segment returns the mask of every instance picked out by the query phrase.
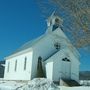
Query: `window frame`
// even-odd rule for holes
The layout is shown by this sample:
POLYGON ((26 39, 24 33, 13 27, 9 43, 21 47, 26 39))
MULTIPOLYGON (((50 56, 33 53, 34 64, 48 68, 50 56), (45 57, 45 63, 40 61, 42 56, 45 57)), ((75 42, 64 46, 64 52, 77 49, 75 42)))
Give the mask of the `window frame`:
POLYGON ((10 70, 10 62, 8 62, 7 71, 8 73, 10 70))
POLYGON ((17 60, 15 60, 15 66, 14 70, 16 73, 17 69, 17 60))
POLYGON ((25 57, 24 60, 24 70, 26 70, 27 64, 27 57, 25 57))

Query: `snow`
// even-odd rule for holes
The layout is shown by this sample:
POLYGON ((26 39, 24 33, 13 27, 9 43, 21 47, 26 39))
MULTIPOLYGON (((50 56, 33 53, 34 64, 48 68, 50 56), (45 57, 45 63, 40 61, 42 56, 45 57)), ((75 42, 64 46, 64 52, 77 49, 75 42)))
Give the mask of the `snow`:
POLYGON ((36 78, 31 81, 25 81, 27 82, 19 81, 0 81, 0 90, 60 90, 58 86, 57 86, 51 81, 47 79, 43 78, 36 78))
POLYGON ((64 86, 60 87, 60 90, 90 90, 90 87, 81 86, 79 87, 67 87, 64 86))
POLYGON ((14 90, 22 86, 24 86, 25 83, 18 82, 14 81, 0 81, 0 90, 14 90))
POLYGON ((35 79, 28 83, 28 85, 26 87, 28 86, 28 89, 26 90, 59 90, 59 88, 51 81, 47 79, 43 78, 35 78, 35 79))
POLYGON ((52 81, 45 78, 36 78, 30 81, 6 81, 2 79, 0 79, 0 90, 90 90, 90 88, 88 85, 87 87, 85 86, 74 87, 60 86, 56 86, 52 81))

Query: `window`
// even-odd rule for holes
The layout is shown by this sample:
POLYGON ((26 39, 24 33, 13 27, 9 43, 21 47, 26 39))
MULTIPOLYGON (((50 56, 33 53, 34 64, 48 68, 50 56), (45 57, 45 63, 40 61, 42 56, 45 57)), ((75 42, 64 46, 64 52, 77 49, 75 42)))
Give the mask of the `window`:
POLYGON ((50 25, 52 25, 52 20, 50 20, 50 25))
POLYGON ((55 23, 58 27, 60 23, 60 20, 57 18, 55 19, 55 23))
POLYGON ((55 20, 55 25, 54 23, 52 31, 56 30, 59 26, 60 22, 60 21, 57 17, 55 20))
POLYGON ((61 60, 64 61, 70 62, 70 60, 66 57, 61 60))
POLYGON ((58 25, 53 25, 52 31, 56 30, 58 27, 58 25))
POLYGON ((28 57, 25 57, 24 66, 24 70, 26 70, 27 58, 28 57))
POLYGON ((39 55, 38 60, 42 60, 42 57, 40 56, 39 55))
POLYGON ((71 62, 69 61, 71 60, 67 59, 68 62, 71 62))
POLYGON ((38 69, 41 68, 42 64, 42 57, 40 55, 38 58, 38 69))
POLYGON ((8 72, 9 72, 10 62, 8 62, 7 71, 8 72))
POLYGON ((56 42, 54 45, 54 46, 58 51, 60 48, 60 43, 56 42))
POLYGON ((37 70, 37 76, 38 78, 43 77, 45 77, 42 64, 42 60, 43 60, 41 56, 38 57, 37 70))
POLYGON ((62 59, 62 61, 65 61, 65 59, 62 59))
POLYGON ((15 62, 15 72, 17 69, 17 59, 15 62))

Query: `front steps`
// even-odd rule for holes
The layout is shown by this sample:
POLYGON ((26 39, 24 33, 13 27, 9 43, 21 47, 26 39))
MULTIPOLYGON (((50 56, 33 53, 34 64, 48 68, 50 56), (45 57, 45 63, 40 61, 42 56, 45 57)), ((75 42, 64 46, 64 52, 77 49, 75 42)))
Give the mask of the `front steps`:
POLYGON ((80 86, 80 85, 77 81, 70 79, 61 79, 60 82, 60 86, 70 86, 71 87, 76 86, 80 86))

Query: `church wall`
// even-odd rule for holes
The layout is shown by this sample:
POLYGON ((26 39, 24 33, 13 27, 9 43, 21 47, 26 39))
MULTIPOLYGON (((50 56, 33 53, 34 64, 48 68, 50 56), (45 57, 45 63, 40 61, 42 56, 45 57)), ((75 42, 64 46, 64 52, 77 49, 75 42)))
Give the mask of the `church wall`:
POLYGON ((59 54, 60 50, 53 58, 54 65, 53 68, 53 81, 59 81, 61 77, 61 73, 63 70, 61 68, 61 59, 62 57, 60 53, 59 54))
MULTIPOLYGON (((66 73, 70 73, 70 64, 68 67, 68 63, 67 61, 65 65, 62 63, 66 62, 61 60, 66 57, 65 52, 64 54, 63 50, 61 50, 55 54, 54 57, 50 58, 53 59, 53 64, 54 62, 53 67, 53 80, 55 81, 59 81, 61 78, 70 79, 70 74, 66 74, 66 73), (67 70, 67 71, 66 72, 66 70, 67 70)), ((48 63, 48 62, 47 61, 47 63, 48 63)))
POLYGON ((59 34, 62 38, 61 37, 62 43, 61 42, 62 47, 63 51, 64 50, 66 57, 67 57, 70 58, 71 62, 71 79, 73 79, 77 81, 79 81, 79 63, 80 65, 79 58, 80 56, 78 52, 74 47, 69 40, 62 31, 63 30, 59 30, 59 32, 57 29, 56 34, 58 31, 58 36, 59 34), (60 35, 59 33, 60 31, 60 35), (69 57, 68 56, 69 54, 69 57))
POLYGON ((46 72, 50 73, 49 75, 48 73, 48 77, 47 75, 48 79, 55 81, 59 81, 61 77, 62 71, 63 73, 62 64, 61 66, 62 62, 62 59, 64 54, 61 52, 61 50, 58 52, 46 61, 44 62, 46 63, 45 66, 46 66, 50 63, 52 62, 53 64, 53 69, 52 67, 53 70, 52 75, 53 73, 52 77, 52 79, 50 75, 51 74, 50 69, 49 66, 46 70, 46 72))
POLYGON ((79 67, 80 63, 78 58, 74 56, 74 54, 72 52, 72 50, 71 52, 68 48, 66 52, 69 53, 70 58, 71 62, 71 79, 73 79, 77 81, 79 81, 79 67))
POLYGON ((80 64, 77 60, 77 58, 73 57, 71 68, 71 78, 79 82, 79 70, 80 64))
MULTIPOLYGON (((55 53, 56 51, 56 50, 54 46, 54 39, 60 39, 60 37, 58 37, 56 38, 49 35, 44 38, 39 42, 37 42, 36 46, 33 47, 34 53, 33 59, 33 63, 32 67, 33 65, 32 78, 36 77, 37 69, 37 65, 38 57, 41 56, 43 60, 44 60, 48 59, 46 58, 50 56, 50 58, 54 51, 55 53)), ((69 67, 70 68, 69 73, 71 73, 70 76, 71 78, 77 81, 78 81, 79 75, 78 77, 79 71, 79 63, 77 59, 78 58, 75 58, 73 53, 72 52, 71 50, 70 52, 71 49, 68 47, 67 47, 67 44, 67 43, 64 44, 66 45, 64 48, 62 45, 61 49, 65 50, 64 51, 69 53, 70 55, 71 62, 70 63, 70 67, 68 62, 68 65, 64 68, 69 67), (68 48, 70 50, 68 51, 67 49, 68 48), (76 75, 73 74, 78 74, 76 75)), ((53 66, 54 64, 53 69, 53 76, 56 76, 52 78, 54 79, 52 80, 56 80, 57 81, 60 77, 59 73, 58 75, 60 68, 59 70, 60 66, 60 63, 58 61, 55 63, 54 61, 53 66)), ((62 54, 58 55, 58 56, 54 58, 54 60, 60 60, 60 57, 59 59, 57 58, 60 56, 62 60, 63 57, 61 55, 62 54)), ((56 32, 52 34, 54 34, 61 33, 58 31, 54 31, 56 32)), ((64 57, 68 57, 66 53, 64 56, 64 57)), ((69 41, 68 45, 70 43, 69 41)), ((64 71, 63 69, 62 71, 64 71)))
MULTIPOLYGON (((69 59, 70 57, 71 62, 66 62, 66 63, 65 67, 64 64, 62 70, 63 74, 64 72, 67 68, 67 72, 68 70, 71 71, 67 73, 69 74, 68 75, 70 74, 68 73, 72 73, 71 74, 70 77, 68 77, 69 79, 71 76, 71 79, 77 80, 75 81, 79 81, 79 59, 78 61, 79 57, 79 54, 76 49, 72 46, 69 40, 65 35, 62 30, 58 29, 55 31, 54 31, 53 35, 56 40, 60 41, 61 47, 61 49, 65 50, 63 51, 67 53, 64 54, 64 57, 68 57, 69 59), (68 56, 69 54, 69 57, 68 56)), ((60 62, 56 61, 58 62, 54 63, 55 69, 54 67, 55 71, 54 69, 55 72, 53 73, 57 74, 53 76, 55 76, 59 75, 58 72, 56 70, 60 67, 55 67, 61 64, 58 64, 60 62)), ((58 80, 58 78, 59 76, 54 78, 56 79, 54 80, 58 80)), ((60 55, 62 54, 58 55, 62 58, 63 58, 63 56, 60 55)), ((54 59, 55 61, 58 56, 54 59)), ((60 63, 62 64, 64 63, 60 63)), ((64 78, 64 75, 63 76, 64 78)), ((66 76, 65 77, 66 79, 66 76)))
POLYGON ((67 47, 70 51, 71 50, 72 51, 76 58, 77 57, 79 60, 80 55, 76 48, 72 45, 70 40, 68 38, 63 31, 63 29, 62 31, 59 27, 57 30, 56 28, 56 32, 55 30, 53 34, 54 38, 56 37, 56 41, 57 40, 60 42, 62 50, 63 49, 67 47))
POLYGON ((54 46, 54 43, 51 36, 49 35, 47 35, 47 36, 43 38, 43 39, 36 43, 38 44, 34 45, 33 50, 34 51, 33 58, 33 66, 32 64, 33 68, 32 66, 33 69, 32 74, 32 78, 35 78, 36 77, 37 69, 37 65, 38 57, 41 56, 43 61, 50 57, 55 51, 56 53, 56 50, 54 46))
POLYGON ((30 79, 31 75, 31 71, 32 61, 32 54, 34 53, 30 52, 26 52, 28 53, 25 53, 21 55, 11 58, 7 60, 6 59, 6 64, 4 78, 6 80, 30 80, 31 78, 30 79), (26 70, 24 70, 24 67, 25 63, 24 65, 25 61, 25 56, 27 58, 26 65, 26 70), (15 68, 15 63, 17 59, 16 71, 15 68), (9 71, 7 71, 8 67, 8 62, 9 64, 9 71))
POLYGON ((68 79, 70 79, 70 71, 71 73, 70 69, 71 62, 64 61, 62 60, 66 57, 65 52, 62 51, 64 50, 60 50, 56 55, 56 56, 53 58, 57 60, 54 61, 54 81, 58 81, 63 78, 68 79), (69 62, 70 64, 68 64, 69 62))

